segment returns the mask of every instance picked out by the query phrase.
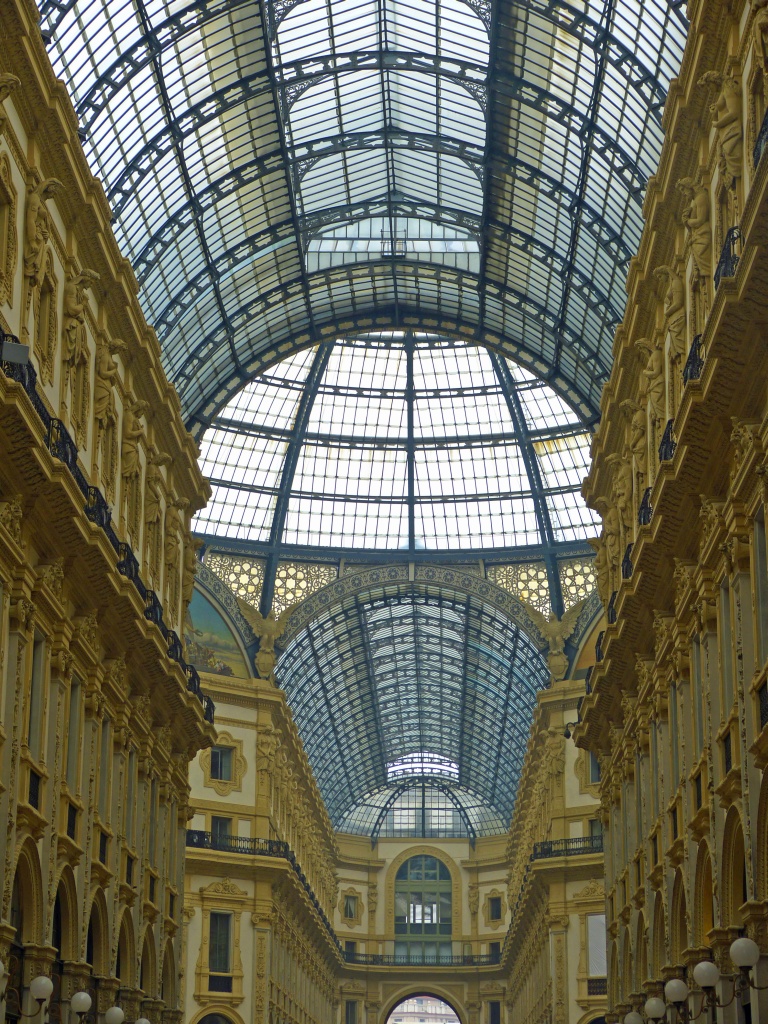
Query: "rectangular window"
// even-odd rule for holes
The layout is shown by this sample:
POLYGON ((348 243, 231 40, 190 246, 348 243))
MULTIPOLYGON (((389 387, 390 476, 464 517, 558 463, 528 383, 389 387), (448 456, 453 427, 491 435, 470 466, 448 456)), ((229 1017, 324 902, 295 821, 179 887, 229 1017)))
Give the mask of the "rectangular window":
POLYGON ((349 958, 350 957, 354 957, 357 951, 357 945, 356 941, 352 940, 346 940, 344 944, 345 955, 349 958))
POLYGON ((606 954, 606 920, 604 914, 588 914, 587 920, 588 966, 588 974, 592 977, 605 977, 607 972, 606 967, 607 963, 606 954))
POLYGON ((27 740, 30 751, 33 757, 38 761, 41 755, 41 743, 43 704, 43 677, 45 648, 43 639, 35 639, 33 649, 29 707, 28 732, 27 740))
POLYGON ((98 802, 99 812, 102 822, 106 822, 108 814, 109 785, 110 773, 111 725, 110 720, 105 717, 102 722, 101 729, 101 737, 100 760, 98 775, 99 775, 99 791, 98 802))
POLYGON ((231 973, 231 926, 232 914, 211 911, 209 925, 209 971, 213 973, 226 974, 231 973))
POLYGON ((211 819, 211 833, 213 844, 225 842, 221 845, 226 845, 226 841, 231 835, 232 819, 227 817, 222 817, 213 815, 211 819))
POLYGON ((135 802, 134 797, 136 786, 136 754, 135 749, 131 747, 128 759, 128 766, 126 787, 127 821, 127 837, 129 845, 134 846, 135 841, 134 830, 134 806, 135 802))
POLYGON ((501 897, 497 896, 491 896, 488 901, 489 913, 489 917, 491 921, 500 921, 502 914, 501 897))
POLYGON ((488 1003, 488 1024, 501 1024, 501 1005, 500 1001, 492 1001, 488 1003))
POLYGON ((676 684, 670 684, 669 705, 669 715, 670 735, 672 758, 672 787, 673 791, 676 789, 679 781, 679 746, 678 741, 679 737, 678 726, 678 697, 676 684))
POLYGON ((211 778, 216 780, 227 781, 232 781, 233 759, 233 747, 214 746, 211 751, 211 778))
POLYGON ((734 703, 732 644, 732 628, 730 594, 729 583, 725 580, 720 589, 720 622, 721 628, 720 647, 723 693, 723 707, 722 718, 726 719, 734 703))
POLYGON ((768 656, 768 554, 766 550, 766 534, 763 509, 755 521, 756 584, 757 588, 758 644, 761 665, 768 656))
POLYGON ((501 949, 501 945, 500 941, 493 941, 489 943, 489 954, 493 959, 494 962, 498 962, 500 958, 501 949))
POLYGON ((67 822, 66 833, 69 838, 76 841, 77 833, 77 820, 78 812, 76 807, 73 803, 68 803, 67 808, 67 822))
POLYGON ((78 765, 81 746, 80 741, 80 701, 81 689, 79 680, 73 677, 70 689, 69 704, 66 777, 67 785, 71 793, 76 793, 78 780, 78 765))
POLYGON ((603 831, 602 821, 597 818, 589 819, 589 833, 590 837, 602 837, 603 831))
POLYGON ((600 781, 600 765, 598 759, 593 752, 590 751, 589 756, 589 784, 598 784, 600 781))
POLYGON ((354 920, 357 915, 357 897, 353 895, 345 895, 344 900, 344 918, 354 920))
POLYGON ((358 1005, 357 1001, 345 1000, 345 1024, 358 1024, 358 1005))
MULTIPOLYGON (((694 757, 698 758, 703 748, 703 719, 704 715, 703 702, 702 660, 700 639, 694 636, 692 647, 693 700, 694 734, 695 745, 694 757)), ((724 662, 728 660, 728 652, 723 649, 722 654, 724 662)))

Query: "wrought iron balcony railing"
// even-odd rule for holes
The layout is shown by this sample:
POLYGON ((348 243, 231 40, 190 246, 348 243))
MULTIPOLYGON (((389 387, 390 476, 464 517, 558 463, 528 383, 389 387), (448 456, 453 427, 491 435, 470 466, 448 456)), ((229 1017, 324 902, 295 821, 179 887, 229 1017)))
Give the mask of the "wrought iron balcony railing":
MULTIPOLYGON (((84 499, 84 512, 88 519, 103 529, 117 557, 116 565, 118 572, 132 582, 144 603, 144 616, 158 626, 166 643, 169 657, 178 663, 189 679, 190 666, 184 660, 180 641, 176 633, 165 625, 162 606, 155 593, 147 588, 139 575, 139 564, 129 544, 117 537, 111 519, 111 509, 100 490, 88 482, 78 463, 78 448, 63 422, 51 415, 37 391, 37 374, 32 364, 1 362, 0 367, 5 375, 22 386, 46 431, 46 446, 51 455, 67 467, 84 499)), ((195 690, 188 684, 188 689, 195 693, 203 707, 204 719, 213 725, 215 714, 215 705, 212 699, 200 689, 199 684, 195 690)), ((7 341, 19 345, 17 337, 0 332, 0 343, 7 341)))
POLYGON ((499 965, 501 958, 501 953, 460 955, 447 957, 431 956, 399 955, 350 952, 344 951, 344 958, 347 963, 360 965, 403 966, 415 967, 422 966, 444 968, 462 966, 488 966, 499 965))
POLYGON ((704 364, 704 359, 701 350, 702 334, 694 336, 683 371, 683 381, 686 385, 689 381, 700 379, 704 364))
POLYGON ((714 276, 714 283, 716 289, 723 277, 734 277, 739 261, 739 256, 736 251, 737 243, 742 239, 739 226, 735 226, 728 229, 714 276))
POLYGON ((668 419, 659 448, 659 461, 670 461, 674 456, 677 445, 673 435, 674 419, 668 419))
MULTIPOLYGON (((622 580, 631 580, 633 571, 635 567, 632 563, 632 545, 628 544, 622 560, 622 580)), ((653 511, 651 508, 651 515, 653 511)))
POLYGON ((603 852, 603 834, 556 840, 546 840, 534 844, 532 860, 603 852))
POLYGON ((187 847, 237 853, 287 858, 290 851, 287 843, 283 841, 219 834, 215 834, 201 830, 187 830, 186 843, 187 847))

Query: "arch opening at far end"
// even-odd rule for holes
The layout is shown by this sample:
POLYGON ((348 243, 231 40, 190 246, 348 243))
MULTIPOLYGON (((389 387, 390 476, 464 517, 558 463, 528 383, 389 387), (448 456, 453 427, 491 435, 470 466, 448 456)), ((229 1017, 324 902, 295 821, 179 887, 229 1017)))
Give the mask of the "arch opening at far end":
POLYGON ((454 1010, 447 1002, 431 994, 410 995, 399 1003, 390 1011, 386 1024, 461 1024, 460 1019, 454 1010))

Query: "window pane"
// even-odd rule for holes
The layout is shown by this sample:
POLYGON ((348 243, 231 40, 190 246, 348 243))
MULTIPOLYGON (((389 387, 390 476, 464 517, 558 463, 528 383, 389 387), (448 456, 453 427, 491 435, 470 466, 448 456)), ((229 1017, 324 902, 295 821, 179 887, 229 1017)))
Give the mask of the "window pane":
POLYGON ((233 752, 232 748, 217 746, 212 748, 211 755, 211 778, 219 780, 228 781, 232 781, 232 774, 233 752))
POLYGON ((209 971, 217 973, 230 973, 230 940, 231 914, 211 912, 210 920, 209 971))

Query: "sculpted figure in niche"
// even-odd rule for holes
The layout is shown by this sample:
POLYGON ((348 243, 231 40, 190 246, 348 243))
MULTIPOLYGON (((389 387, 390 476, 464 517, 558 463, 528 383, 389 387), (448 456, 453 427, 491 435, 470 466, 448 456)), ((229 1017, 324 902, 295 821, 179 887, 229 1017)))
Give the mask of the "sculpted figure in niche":
POLYGON ((109 341, 102 339, 97 347, 96 368, 96 376, 94 394, 94 415, 100 431, 103 431, 109 422, 114 422, 116 418, 114 391, 115 382, 119 371, 118 366, 113 357, 116 353, 126 351, 126 345, 119 339, 109 341))
POLYGON ((144 508, 144 520, 146 528, 146 540, 147 556, 150 572, 154 574, 158 573, 160 556, 159 551, 160 525, 162 514, 163 482, 161 467, 167 466, 172 463, 172 457, 166 453, 161 452, 153 444, 148 454, 145 483, 144 508))
POLYGON ((686 336, 686 324, 685 291, 682 279, 673 268, 663 265, 655 269, 654 276, 659 279, 666 279, 666 289, 664 295, 664 308, 665 324, 670 336, 672 355, 675 360, 686 357, 687 353, 686 336))
POLYGON ((646 367, 643 371, 643 376, 647 382, 647 395, 649 400, 651 420, 657 430, 664 420, 666 413, 666 382, 664 362, 664 356, 659 342, 650 342, 646 339, 640 339, 635 343, 637 347, 648 353, 648 359, 646 367))
POLYGON ((597 585, 598 593, 603 604, 606 606, 610 598, 610 569, 607 548, 604 538, 602 536, 599 538, 592 538, 587 541, 595 552, 595 569, 597 580, 597 585))
POLYGON ((178 565, 180 548, 179 533, 183 528, 181 512, 188 507, 188 499, 179 499, 169 503, 166 510, 165 537, 164 549, 166 569, 171 573, 178 565))
POLYGON ((552 674, 555 679, 563 679, 567 670, 570 661, 564 651, 566 641, 572 634, 576 626, 578 617, 585 602, 581 600, 569 608, 559 620, 553 611, 548 618, 530 605, 526 605, 526 610, 548 644, 548 665, 552 674))
POLYGON ((124 411, 121 456, 121 475, 124 480, 128 480, 138 477, 140 470, 139 451, 140 441, 144 435, 144 429, 140 417, 147 411, 148 403, 141 401, 133 401, 127 400, 124 411))
POLYGON ((182 602, 185 607, 189 604, 192 599, 195 575, 199 564, 197 554, 200 549, 203 545, 203 541, 188 535, 184 548, 184 561, 182 585, 182 602))
POLYGON ((64 186, 58 179, 50 178, 44 180, 29 192, 25 221, 24 258, 24 272, 27 283, 24 314, 24 324, 23 333, 28 334, 27 321, 33 292, 41 285, 46 245, 50 234, 50 219, 46 205, 47 201, 59 193, 64 186))
POLYGON ((713 115, 713 123, 718 133, 722 156, 730 184, 742 176, 743 138, 741 87, 737 79, 714 70, 708 72, 699 79, 698 85, 714 84, 721 88, 716 102, 709 107, 713 115))
POLYGON ((613 486, 614 503, 619 512, 621 522, 625 532, 625 541, 629 544, 629 536, 632 532, 634 516, 633 511, 633 474, 631 458, 631 454, 628 447, 625 447, 622 457, 615 452, 605 460, 616 464, 613 486))
POLYGON ((678 190, 682 193, 685 205, 682 214, 682 221, 688 232, 694 264, 698 275, 703 278, 709 278, 712 271, 710 204, 709 190, 701 184, 696 185, 690 177, 684 177, 677 184, 678 190))
POLYGON ((630 419, 629 428, 629 449, 634 460, 635 472, 637 479, 637 487, 638 493, 644 489, 647 472, 647 405, 630 399, 625 399, 621 404, 622 409, 628 414, 630 419))
POLYGON ((85 310, 86 306, 85 291, 86 286, 99 280, 99 276, 95 271, 83 270, 80 274, 67 280, 64 290, 64 323, 63 327, 64 345, 64 359, 67 369, 67 380, 72 371, 81 364, 88 362, 88 354, 85 321, 85 310))
POLYGON ((752 0, 752 7, 754 14, 752 30, 753 34, 755 58, 764 75, 768 75, 768 0, 752 0))

